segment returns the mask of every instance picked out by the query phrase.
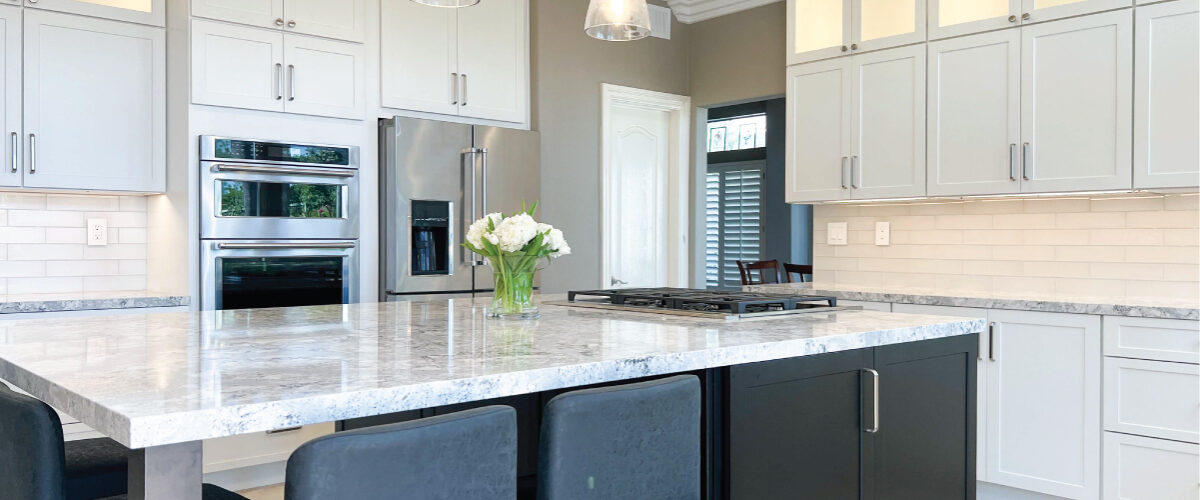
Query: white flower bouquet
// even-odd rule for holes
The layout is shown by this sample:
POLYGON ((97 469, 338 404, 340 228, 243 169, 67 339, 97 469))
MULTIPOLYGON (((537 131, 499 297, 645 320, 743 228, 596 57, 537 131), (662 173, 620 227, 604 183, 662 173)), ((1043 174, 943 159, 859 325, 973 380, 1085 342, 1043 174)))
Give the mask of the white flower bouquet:
POLYGON ((506 318, 538 318, 537 309, 533 302, 532 289, 538 262, 543 259, 547 261, 570 253, 570 248, 561 231, 548 224, 539 223, 532 217, 538 205, 535 201, 532 207, 527 208, 523 206, 521 212, 507 217, 502 213, 491 213, 472 223, 468 230, 463 247, 486 258, 493 269, 494 293, 491 315, 506 318))

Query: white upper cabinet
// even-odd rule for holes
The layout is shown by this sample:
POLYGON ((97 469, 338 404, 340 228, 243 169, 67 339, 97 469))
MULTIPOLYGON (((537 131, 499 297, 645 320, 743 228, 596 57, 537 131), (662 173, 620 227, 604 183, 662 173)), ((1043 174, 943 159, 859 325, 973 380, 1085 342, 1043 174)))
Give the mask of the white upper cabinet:
POLYGON ((937 39, 997 29, 1019 25, 1022 0, 929 0, 929 39, 937 39))
POLYGON ((529 83, 528 0, 490 0, 464 9, 441 9, 418 4, 408 0, 381 0, 381 104, 390 108, 515 123, 528 123, 529 83))
POLYGON ((166 0, 24 0, 25 6, 29 7, 110 19, 157 26, 165 26, 165 8, 166 0))
POLYGON ((288 32, 338 39, 361 43, 365 39, 366 19, 366 0, 192 0, 191 12, 195 16, 266 28, 278 29, 288 32))
POLYGON ((925 46, 917 45, 853 56, 851 60, 854 78, 851 153, 851 197, 861 199, 925 196, 925 46))
POLYGON ((91 18, 26 9, 24 16, 24 128, 26 144, 24 185, 28 187, 154 192, 165 189, 165 34, 163 29, 91 18), (97 154, 104 151, 116 151, 120 154, 97 154))
POLYGON ((787 118, 788 130, 786 146, 786 201, 790 203, 847 199, 850 195, 849 176, 849 159, 851 144, 852 90, 852 70, 849 57, 788 67, 787 73, 787 118))
POLYGON ((364 95, 365 82, 360 81, 364 74, 365 57, 363 45, 303 36, 286 36, 284 46, 284 59, 286 63, 286 95, 285 110, 294 113, 362 119, 365 108, 364 95))
POLYGON ((0 43, 4 44, 0 52, 0 68, 3 72, 3 76, 0 80, 3 89, 0 93, 0 104, 3 108, 0 112, 0 117, 3 121, 3 127, 0 131, 2 143, 0 149, 3 153, 0 164, 0 186, 11 187, 22 186, 22 176, 21 153, 23 143, 22 104, 22 55, 21 51, 22 23, 21 8, 0 5, 0 43))
POLYGON ((271 111, 283 111, 285 88, 283 34, 197 19, 192 21, 192 103, 271 111))
POLYGON ((1200 185, 1200 148, 1196 147, 1200 134, 1200 11, 1197 0, 1180 0, 1139 7, 1135 13, 1136 21, 1134 103, 1134 188, 1194 187, 1200 185))
POLYGON ((1022 8, 1020 18, 1024 23, 1039 22, 1068 17, 1128 7, 1133 4, 1133 0, 1022 0, 1022 8))
POLYGON ((788 0, 787 11, 788 65, 858 52, 881 49, 925 41, 925 0, 788 0))
POLYGON ((928 146, 928 196, 940 196, 1018 193, 1020 189, 1019 160, 1020 132, 1020 30, 1003 30, 929 43, 928 146))
POLYGON ((1123 189, 1131 189, 1132 77, 1132 11, 1126 10, 1022 27, 1022 192, 1058 192, 1123 189))

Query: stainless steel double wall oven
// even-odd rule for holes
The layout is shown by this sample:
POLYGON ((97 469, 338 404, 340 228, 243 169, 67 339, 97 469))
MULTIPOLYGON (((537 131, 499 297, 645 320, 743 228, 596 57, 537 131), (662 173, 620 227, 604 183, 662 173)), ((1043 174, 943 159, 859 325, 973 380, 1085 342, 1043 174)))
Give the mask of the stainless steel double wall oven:
POLYGON ((200 136, 200 163, 201 305, 204 310, 288 306, 354 302, 358 300, 359 221, 358 217, 359 151, 358 147, 200 136))

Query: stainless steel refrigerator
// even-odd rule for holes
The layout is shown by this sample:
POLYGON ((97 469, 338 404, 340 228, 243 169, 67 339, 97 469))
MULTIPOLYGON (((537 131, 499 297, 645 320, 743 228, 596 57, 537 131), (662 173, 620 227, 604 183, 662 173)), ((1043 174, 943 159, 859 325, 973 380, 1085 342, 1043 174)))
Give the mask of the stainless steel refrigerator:
POLYGON ((493 284, 490 269, 481 258, 461 246, 468 227, 475 220, 490 212, 512 213, 520 210, 523 202, 531 204, 538 199, 540 190, 539 134, 529 131, 399 117, 380 120, 380 171, 381 300, 399 296, 438 293, 472 293, 490 291, 493 284))

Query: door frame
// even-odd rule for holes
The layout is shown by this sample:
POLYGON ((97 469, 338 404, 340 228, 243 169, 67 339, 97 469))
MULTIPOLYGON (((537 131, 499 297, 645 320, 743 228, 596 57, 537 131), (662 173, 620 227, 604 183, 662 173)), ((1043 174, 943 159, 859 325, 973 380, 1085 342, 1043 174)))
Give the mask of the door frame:
POLYGON ((607 237, 610 232, 609 204, 610 190, 608 175, 612 168, 611 142, 615 139, 611 131, 613 106, 669 112, 669 129, 667 187, 668 194, 667 255, 675 261, 667 265, 667 286, 686 287, 689 279, 690 247, 688 237, 688 202, 690 173, 689 166, 691 133, 690 129, 691 97, 610 84, 601 83, 601 170, 600 174, 601 194, 601 232, 600 236, 601 256, 600 287, 606 289, 611 282, 610 259, 607 237))

